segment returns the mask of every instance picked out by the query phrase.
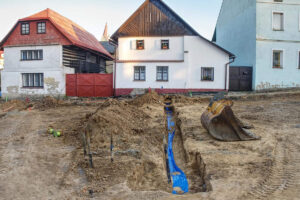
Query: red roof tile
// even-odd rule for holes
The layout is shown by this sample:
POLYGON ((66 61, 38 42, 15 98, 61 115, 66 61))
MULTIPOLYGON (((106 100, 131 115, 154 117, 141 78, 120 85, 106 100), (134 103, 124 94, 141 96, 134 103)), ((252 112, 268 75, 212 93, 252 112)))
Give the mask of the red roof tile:
POLYGON ((19 22, 24 21, 47 19, 52 22, 55 27, 74 45, 83 48, 85 48, 99 52, 109 57, 109 58, 113 58, 112 57, 92 34, 88 32, 80 26, 63 16, 52 10, 48 8, 48 9, 44 10, 40 12, 25 18, 19 20, 19 22))

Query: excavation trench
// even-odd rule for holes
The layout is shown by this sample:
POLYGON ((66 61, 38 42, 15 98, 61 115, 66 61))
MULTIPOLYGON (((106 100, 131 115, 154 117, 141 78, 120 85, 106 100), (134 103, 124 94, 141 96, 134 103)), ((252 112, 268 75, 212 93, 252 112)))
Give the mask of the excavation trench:
MULTIPOLYGON (((184 141, 181 128, 181 122, 178 117, 178 113, 175 108, 172 104, 170 100, 167 99, 165 109, 166 127, 165 136, 166 138, 170 137, 170 128, 168 124, 170 121, 169 119, 171 114, 171 119, 174 123, 174 129, 175 127, 174 134, 173 143, 167 145, 172 145, 172 147, 174 158, 174 162, 178 167, 182 172, 185 176, 180 178, 184 179, 179 182, 185 182, 184 178, 188 179, 187 180, 188 188, 188 192, 190 193, 207 192, 213 190, 206 172, 206 165, 204 161, 199 152, 191 152, 187 151, 184 145, 184 141)), ((166 161, 166 171, 170 173, 171 176, 167 177, 172 179, 172 167, 166 161)), ((178 189, 175 183, 175 187, 173 186, 173 193, 176 193, 178 189)), ((170 164, 170 158, 167 154, 165 157, 170 164)), ((175 173, 175 175, 179 175, 179 173, 175 173)), ((175 178, 175 180, 179 178, 175 178)), ((179 193, 181 192, 179 189, 179 193)))
MULTIPOLYGON (((85 132, 89 134, 90 138, 90 151, 92 155, 93 163, 93 168, 90 167, 88 155, 85 160, 80 159, 78 166, 85 170, 88 182, 86 186, 96 193, 104 192, 108 189, 114 187, 124 182, 133 191, 165 191, 169 193, 173 191, 172 185, 168 180, 166 161, 164 150, 164 138, 166 138, 165 118, 166 116, 163 107, 156 104, 149 104, 146 106, 138 106, 119 101, 115 101, 103 106, 90 116, 85 127, 85 132)), ((180 124, 176 112, 174 112, 175 128, 175 133, 173 143, 174 159, 176 163, 185 173, 189 184, 189 193, 193 193, 210 191, 211 187, 206 175, 205 164, 199 153, 186 152, 180 128, 180 124)))

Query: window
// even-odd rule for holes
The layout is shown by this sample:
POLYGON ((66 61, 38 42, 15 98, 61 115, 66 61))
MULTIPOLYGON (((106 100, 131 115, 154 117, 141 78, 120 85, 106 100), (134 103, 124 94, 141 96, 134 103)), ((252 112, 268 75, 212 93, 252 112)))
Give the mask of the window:
POLYGON ((157 81, 168 81, 168 67, 166 66, 158 66, 157 69, 157 81))
POLYGON ((44 75, 41 73, 23 73, 22 76, 22 86, 26 88, 26 87, 30 87, 30 88, 32 87, 43 88, 44 84, 44 75))
POLYGON ((21 35, 28 35, 30 32, 30 27, 29 23, 21 23, 21 35))
POLYGON ((279 50, 274 50, 273 53, 273 68, 283 68, 283 51, 279 50))
POLYGON ((37 33, 40 34, 46 33, 46 22, 37 22, 37 33))
POLYGON ((201 80, 204 81, 214 81, 214 68, 212 67, 202 67, 201 70, 201 80))
POLYGON ((134 80, 143 81, 145 81, 145 72, 146 74, 145 70, 145 67, 143 66, 135 66, 134 69, 134 80))
POLYGON ((21 53, 21 60, 42 60, 43 58, 43 50, 22 50, 21 53))
POLYGON ((161 49, 165 50, 169 49, 169 40, 161 40, 161 49))
POLYGON ((276 31, 283 31, 284 29, 284 14, 279 12, 274 12, 273 15, 273 30, 276 31))
POLYGON ((137 40, 136 42, 136 46, 137 50, 144 50, 144 40, 137 40))
POLYGON ((283 2, 283 0, 274 0, 274 2, 283 2))

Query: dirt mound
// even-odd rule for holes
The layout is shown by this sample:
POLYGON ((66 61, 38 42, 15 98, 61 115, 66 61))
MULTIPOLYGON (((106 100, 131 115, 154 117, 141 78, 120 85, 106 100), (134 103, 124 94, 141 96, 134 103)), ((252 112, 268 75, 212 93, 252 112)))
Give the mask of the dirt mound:
POLYGON ((172 96, 172 98, 175 104, 176 103, 181 103, 185 104, 192 103, 196 103, 209 102, 210 96, 196 97, 190 97, 182 95, 176 95, 172 96))
POLYGON ((1 108, 1 109, 3 112, 7 112, 13 110, 20 110, 18 111, 25 110, 27 108, 28 108, 29 105, 30 104, 24 101, 18 100, 11 100, 7 102, 6 102, 1 105, 0 104, 1 108))
POLYGON ((152 91, 144 95, 138 97, 134 99, 131 103, 133 105, 139 106, 143 106, 145 104, 162 104, 163 100, 162 96, 160 96, 154 91, 152 91))
POLYGON ((93 157, 94 169, 90 169, 87 162, 80 159, 79 166, 85 170, 90 183, 90 187, 96 192, 101 192, 114 185, 124 182, 133 190, 161 190, 170 191, 166 178, 164 179, 161 177, 167 177, 164 166, 163 151, 163 138, 164 124, 163 117, 164 115, 162 107, 150 106, 143 110, 124 101, 107 100, 95 114, 90 116, 85 129, 91 133, 91 152, 93 152, 93 157), (113 155, 114 163, 111 162, 111 154, 110 150, 111 142, 113 143, 113 155))
POLYGON ((48 96, 46 97, 45 97, 35 103, 34 107, 37 109, 43 110, 45 109, 54 108, 64 103, 63 102, 62 100, 59 100, 53 97, 48 96))

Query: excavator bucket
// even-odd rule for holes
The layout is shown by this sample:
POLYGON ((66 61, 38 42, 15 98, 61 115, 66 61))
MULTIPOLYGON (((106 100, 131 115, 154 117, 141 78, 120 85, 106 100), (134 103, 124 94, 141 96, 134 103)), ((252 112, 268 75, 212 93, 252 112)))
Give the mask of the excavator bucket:
POLYGON ((213 137, 218 140, 225 141, 239 141, 256 140, 261 138, 256 136, 248 130, 249 126, 244 125, 234 114, 231 108, 233 106, 233 102, 229 100, 223 100, 225 99, 212 102, 207 109, 201 116, 201 122, 203 126, 209 133, 213 137))

